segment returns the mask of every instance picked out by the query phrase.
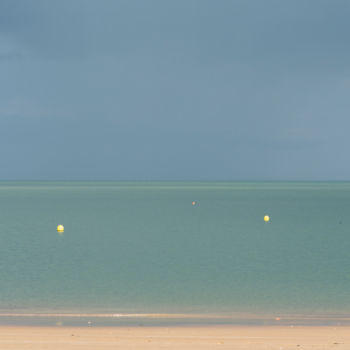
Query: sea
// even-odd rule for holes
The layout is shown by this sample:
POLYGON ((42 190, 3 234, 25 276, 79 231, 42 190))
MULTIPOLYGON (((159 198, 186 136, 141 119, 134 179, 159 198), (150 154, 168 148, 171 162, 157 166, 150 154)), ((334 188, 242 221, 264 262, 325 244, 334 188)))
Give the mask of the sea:
POLYGON ((295 324, 303 322, 349 324, 350 308, 350 183, 345 182, 4 182, 0 184, 0 323, 95 325, 152 325, 162 323, 184 324, 205 323, 270 323, 287 322, 295 324), (64 233, 57 232, 57 225, 64 225, 64 233), (264 221, 266 214, 271 220, 264 221))

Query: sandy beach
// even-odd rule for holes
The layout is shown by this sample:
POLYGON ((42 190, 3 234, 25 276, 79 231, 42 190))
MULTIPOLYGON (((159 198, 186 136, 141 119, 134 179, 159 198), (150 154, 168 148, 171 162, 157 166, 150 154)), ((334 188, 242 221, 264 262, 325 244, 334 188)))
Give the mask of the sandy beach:
POLYGON ((204 349, 273 350, 304 349, 324 350, 333 349, 341 350, 350 349, 350 327, 307 327, 273 326, 257 327, 221 326, 189 327, 63 327, 34 327, 0 326, 0 350, 35 350, 48 349, 59 350, 92 349, 96 350, 113 349, 186 349, 191 350, 204 349))

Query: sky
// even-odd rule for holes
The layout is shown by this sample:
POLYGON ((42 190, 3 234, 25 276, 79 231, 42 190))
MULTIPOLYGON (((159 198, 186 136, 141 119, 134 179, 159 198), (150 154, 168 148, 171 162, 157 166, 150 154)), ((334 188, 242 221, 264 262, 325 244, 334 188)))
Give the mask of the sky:
POLYGON ((0 180, 168 180, 172 181, 289 180, 350 180, 350 120, 349 116, 350 104, 350 2, 345 0, 264 0, 175 0, 59 0, 1 0, 0 5, 0 180))

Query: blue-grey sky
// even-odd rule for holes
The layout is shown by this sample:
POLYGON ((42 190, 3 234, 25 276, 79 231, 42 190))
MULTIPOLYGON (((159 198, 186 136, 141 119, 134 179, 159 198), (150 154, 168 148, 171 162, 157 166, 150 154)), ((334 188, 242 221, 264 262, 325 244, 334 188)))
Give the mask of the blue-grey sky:
POLYGON ((262 0, 148 0, 80 0, 40 1, 1 0, 0 9, 0 179, 123 180, 349 180, 350 120, 349 116, 350 100, 350 2, 345 0, 296 0, 290 1, 262 0))

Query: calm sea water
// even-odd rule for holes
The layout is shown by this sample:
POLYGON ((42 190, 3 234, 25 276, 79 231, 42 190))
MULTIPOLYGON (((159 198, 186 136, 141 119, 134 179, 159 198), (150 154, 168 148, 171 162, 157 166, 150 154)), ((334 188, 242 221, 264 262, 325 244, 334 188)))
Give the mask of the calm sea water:
POLYGON ((127 313, 151 312, 162 313, 286 313, 343 315, 350 312, 350 183, 198 183, 50 182, 1 182, 0 190, 0 312, 32 310, 127 313), (66 227, 63 236, 57 233, 56 228, 59 223, 66 227), (263 216, 270 215, 271 221, 265 224, 263 216))

